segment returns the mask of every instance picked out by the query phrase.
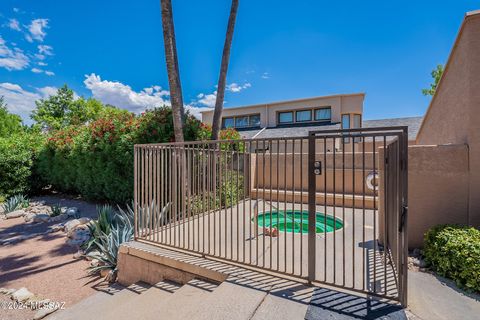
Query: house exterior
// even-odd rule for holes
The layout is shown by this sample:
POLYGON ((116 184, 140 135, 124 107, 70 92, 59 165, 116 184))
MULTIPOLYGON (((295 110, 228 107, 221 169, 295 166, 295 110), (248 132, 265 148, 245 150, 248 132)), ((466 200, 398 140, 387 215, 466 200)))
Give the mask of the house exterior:
MULTIPOLYGON (((222 128, 236 128, 244 139, 252 138, 263 139, 297 137, 307 136, 309 131, 321 130, 378 127, 405 126, 409 127, 409 144, 414 144, 419 129, 422 122, 423 117, 411 117, 369 120, 364 120, 363 116, 365 93, 354 93, 350 94, 341 94, 268 103, 223 109, 222 118, 222 128)), ((213 116, 213 110, 202 112, 202 123, 212 124, 213 116)), ((337 150, 344 148, 351 149, 351 142, 347 138, 344 144, 339 140, 336 145, 337 150)), ((358 146, 355 150, 360 150, 358 146)))
MULTIPOLYGON (((353 128, 362 126, 361 125, 365 93, 355 93, 353 94, 342 94, 275 102, 232 108, 224 108, 222 116, 222 128, 234 128, 240 131, 251 131, 244 134, 247 137, 255 134, 259 129, 268 128, 302 127, 321 126, 328 126, 341 124, 342 128, 353 128)), ((213 110, 202 112, 202 122, 211 124, 213 119, 213 110)))

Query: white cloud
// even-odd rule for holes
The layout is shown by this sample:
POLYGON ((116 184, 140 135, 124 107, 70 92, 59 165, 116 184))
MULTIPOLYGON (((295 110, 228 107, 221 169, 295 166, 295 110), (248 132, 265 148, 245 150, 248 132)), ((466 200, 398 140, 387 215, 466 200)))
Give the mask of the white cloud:
POLYGON ((10 19, 7 25, 10 29, 17 31, 21 31, 21 28, 18 20, 14 19, 10 19))
POLYGON ((269 79, 270 78, 270 74, 268 72, 264 72, 261 77, 263 79, 269 79))
POLYGON ((3 38, 0 35, 0 67, 4 68, 10 71, 15 70, 22 70, 26 68, 29 64, 29 58, 25 55, 21 49, 17 48, 12 48, 14 49, 9 48, 3 38))
POLYGON ((31 69, 32 72, 38 74, 43 73, 47 75, 48 76, 54 76, 55 74, 54 72, 37 68, 36 69, 35 67, 31 69))
POLYGON ((35 40, 42 42, 47 34, 45 30, 46 29, 48 28, 48 19, 35 19, 31 21, 30 25, 27 26, 29 32, 26 36, 27 41, 32 42, 35 40))
POLYGON ((34 90, 30 91, 23 89, 20 85, 11 83, 0 83, 0 96, 3 96, 10 112, 20 115, 24 120, 28 120, 31 112, 35 107, 35 101, 37 100, 46 98, 51 95, 56 93, 57 89, 52 87, 34 88, 34 90))
POLYGON ((195 104, 198 104, 206 107, 213 108, 215 105, 217 93, 217 91, 215 91, 211 94, 204 94, 202 93, 197 96, 197 100, 195 104))
POLYGON ((44 62, 41 61, 37 63, 39 66, 47 66, 48 64, 44 62))
POLYGON ((251 87, 251 84, 247 82, 242 85, 240 85, 236 83, 232 83, 226 86, 226 90, 235 93, 237 93, 243 90, 251 87))
POLYGON ((139 92, 135 91, 129 86, 117 81, 102 80, 100 76, 93 73, 89 75, 86 75, 86 79, 84 81, 85 86, 92 92, 93 97, 107 104, 111 104, 120 108, 123 108, 136 113, 142 112, 146 109, 170 104, 168 97, 168 91, 163 90, 158 86, 153 86, 149 88, 146 88, 139 92))
MULTIPOLYGON (((109 104, 126 109, 132 112, 139 113, 147 109, 165 105, 170 106, 169 91, 162 89, 160 86, 156 85, 146 88, 140 91, 135 91, 129 86, 117 81, 102 80, 100 76, 93 73, 85 76, 84 84, 92 93, 93 97, 107 104, 109 104)), ((201 119, 200 111, 206 110, 208 109, 195 103, 184 106, 186 111, 187 111, 199 119, 201 119)), ((205 95, 203 98, 208 99, 205 95)))
POLYGON ((49 56, 53 55, 53 48, 51 46, 47 45, 38 45, 39 54, 43 55, 44 56, 49 56))
POLYGON ((16 13, 20 12, 20 9, 19 8, 15 8, 14 6, 13 11, 16 13))

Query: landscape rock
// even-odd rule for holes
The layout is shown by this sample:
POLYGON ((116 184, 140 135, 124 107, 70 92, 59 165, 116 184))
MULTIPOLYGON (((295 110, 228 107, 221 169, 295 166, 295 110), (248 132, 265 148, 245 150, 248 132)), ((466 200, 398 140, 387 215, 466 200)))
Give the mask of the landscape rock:
POLYGON ((83 258, 83 257, 85 253, 83 250, 78 250, 73 256, 74 259, 79 259, 83 258))
POLYGON ((49 223, 50 222, 57 222, 66 220, 69 217, 65 214, 61 214, 59 215, 54 217, 50 217, 49 223))
POLYGON ((13 299, 19 302, 24 302, 34 297, 34 294, 24 287, 23 287, 19 289, 12 294, 12 299, 13 299))
POLYGON ((82 217, 78 219, 81 223, 82 224, 86 224, 90 222, 91 220, 90 218, 86 217, 82 217))
POLYGON ((48 222, 50 218, 51 217, 47 214, 43 213, 39 214, 36 214, 33 218, 32 222, 35 223, 44 222, 48 222))
POLYGON ((67 243, 68 244, 72 246, 80 246, 84 243, 90 239, 91 235, 89 228, 85 225, 77 225, 74 229, 69 232, 67 243))
POLYGON ((427 265, 425 261, 425 260, 418 258, 413 258, 412 261, 415 266, 421 268, 425 268, 427 265))
POLYGON ((24 216, 24 218, 25 222, 29 222, 33 221, 33 220, 36 215, 36 213, 32 212, 27 212, 24 216))
POLYGON ((6 218, 9 219, 21 217, 25 215, 25 211, 22 209, 20 210, 16 210, 12 212, 6 214, 6 218))
POLYGON ((78 218, 80 216, 80 212, 78 208, 76 207, 70 207, 66 209, 65 214, 68 216, 66 217, 71 217, 78 218))
POLYGON ((76 227, 82 224, 78 219, 74 219, 69 221, 64 224, 64 231, 68 234, 76 228, 74 227, 76 227))
POLYGON ((50 230, 52 230, 52 232, 56 232, 64 229, 64 224, 60 223, 61 224, 56 224, 49 227, 50 230))
POLYGON ((36 320, 42 319, 48 315, 58 310, 58 307, 54 307, 48 308, 50 307, 44 307, 46 308, 39 309, 34 316, 33 319, 36 320))

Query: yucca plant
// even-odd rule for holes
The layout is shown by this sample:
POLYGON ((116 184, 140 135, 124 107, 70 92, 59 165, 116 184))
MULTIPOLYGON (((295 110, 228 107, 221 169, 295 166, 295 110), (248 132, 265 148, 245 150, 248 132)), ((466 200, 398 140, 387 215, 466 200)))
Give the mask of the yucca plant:
POLYGON ((19 209, 26 208, 29 206, 29 200, 25 195, 19 194, 13 196, 6 200, 4 204, 3 205, 4 213, 6 214, 10 212, 12 212, 19 209))

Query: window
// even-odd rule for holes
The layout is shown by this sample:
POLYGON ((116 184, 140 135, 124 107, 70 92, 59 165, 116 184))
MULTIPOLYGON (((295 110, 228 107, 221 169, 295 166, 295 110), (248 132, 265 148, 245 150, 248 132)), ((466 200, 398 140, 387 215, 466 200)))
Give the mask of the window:
POLYGON ((311 121, 312 119, 312 111, 310 110, 303 110, 301 111, 297 111, 296 114, 296 122, 300 122, 311 121))
POLYGON ((223 121, 223 127, 226 128, 233 128, 235 124, 234 123, 234 118, 232 117, 228 118, 224 118, 223 121))
POLYGON ((361 128, 361 115, 359 114, 353 114, 353 128, 361 128))
POLYGON ((249 117, 247 116, 244 116, 240 117, 235 117, 235 126, 236 128, 245 127, 249 126, 249 117))
POLYGON ((318 121, 327 121, 331 120, 331 109, 329 106, 328 108, 324 108, 318 109, 315 110, 315 120, 318 121))
POLYGON ((251 115, 249 121, 249 126, 252 127, 259 127, 261 125, 260 120, 260 115, 258 114, 254 115, 251 115))
POLYGON ((231 117, 227 117, 223 118, 222 123, 222 128, 241 128, 258 127, 261 125, 260 118, 260 114, 256 114, 252 115, 241 116, 231 117))
MULTIPOLYGON (((342 129, 350 129, 350 114, 343 114, 342 117, 342 129)), ((350 141, 350 139, 348 137, 343 139, 344 143, 349 143, 350 141)))
POLYGON ((282 124, 283 123, 293 123, 293 112, 280 112, 278 115, 278 122, 282 124))
POLYGON ((277 122, 279 124, 289 124, 309 122, 331 122, 331 107, 330 106, 326 107, 313 108, 304 110, 292 111, 284 111, 278 113, 277 122))

